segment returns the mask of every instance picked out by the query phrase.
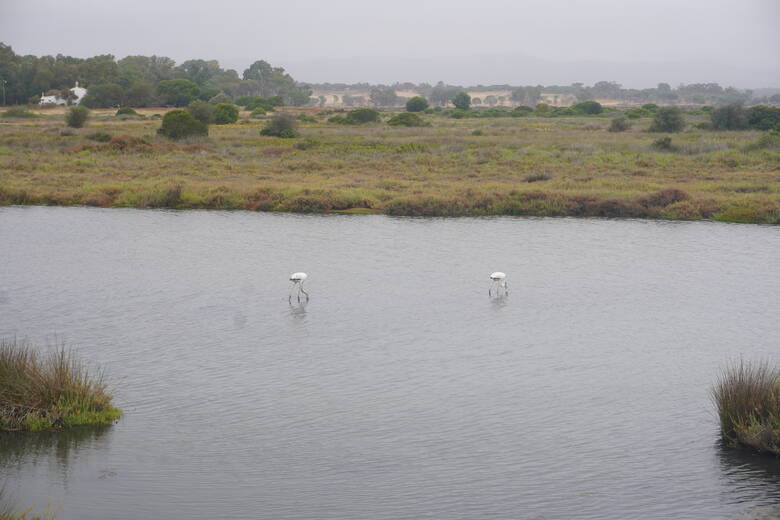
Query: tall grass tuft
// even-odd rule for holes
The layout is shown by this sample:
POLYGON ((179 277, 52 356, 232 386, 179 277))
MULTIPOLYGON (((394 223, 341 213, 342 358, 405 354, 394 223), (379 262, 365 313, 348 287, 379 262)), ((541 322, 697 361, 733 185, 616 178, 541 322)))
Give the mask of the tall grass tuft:
POLYGON ((40 355, 27 343, 14 340, 0 340, 0 430, 25 430, 34 431, 58 429, 81 425, 109 423, 119 418, 121 412, 112 405, 112 396, 107 392, 102 373, 92 374, 74 354, 62 347, 46 355, 40 355))
POLYGON ((712 390, 712 397, 718 411, 722 437, 731 445, 744 445, 760 451, 780 455, 780 370, 766 362, 752 364, 741 361, 725 368, 712 390))

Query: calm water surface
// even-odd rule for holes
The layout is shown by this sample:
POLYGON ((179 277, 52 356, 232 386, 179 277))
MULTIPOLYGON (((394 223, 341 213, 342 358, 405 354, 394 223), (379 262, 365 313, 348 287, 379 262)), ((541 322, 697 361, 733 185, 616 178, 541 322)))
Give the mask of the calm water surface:
POLYGON ((227 518, 297 519, 736 518, 767 513, 780 503, 780 461, 721 448, 708 390, 722 364, 736 358, 780 360, 780 227, 696 223, 552 219, 407 219, 378 216, 309 216, 214 212, 190 212, 0 207, 0 337, 15 336, 50 346, 63 341, 106 369, 125 417, 112 427, 62 433, 0 437, 0 481, 18 503, 61 506, 60 520, 161 518, 202 519, 227 518), (308 271, 309 304, 287 304, 288 274, 308 271), (502 299, 488 298, 488 274, 507 271, 512 294, 502 299))

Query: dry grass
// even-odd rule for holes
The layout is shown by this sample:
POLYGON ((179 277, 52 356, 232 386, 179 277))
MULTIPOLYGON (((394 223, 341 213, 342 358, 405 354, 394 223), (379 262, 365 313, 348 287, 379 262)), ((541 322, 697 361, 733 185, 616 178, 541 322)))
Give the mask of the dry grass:
POLYGON ((760 451, 780 455, 780 370, 765 362, 753 364, 740 361, 724 370, 712 391, 712 396, 718 411, 723 439, 733 445, 745 445, 760 451))
MULTIPOLYGON (((0 123, 0 204, 29 204, 241 209, 268 211, 344 211, 418 215, 477 215, 494 214, 599 216, 677 219, 716 219, 739 222, 780 222, 780 147, 759 132, 717 132, 693 129, 671 136, 676 151, 660 152, 650 146, 658 136, 644 132, 650 121, 636 120, 629 131, 613 134, 604 129, 608 117, 455 119, 432 115, 424 116, 433 126, 421 128, 391 127, 385 124, 355 125, 327 124, 323 115, 317 123, 301 123, 301 139, 282 139, 259 136, 265 121, 243 117, 237 124, 212 126, 208 138, 173 144, 154 135, 164 109, 139 109, 144 118, 116 118, 111 111, 94 111, 88 127, 64 135, 61 110, 38 110, 42 117, 0 123), (87 138, 96 131, 112 135, 112 140, 101 144, 87 138), (668 203, 659 194, 670 190, 686 195, 668 203)), ((690 124, 698 122, 697 116, 688 116, 690 124)))
POLYGON ((63 348, 42 357, 28 344, 14 340, 0 340, 0 430, 29 430, 33 431, 55 429, 81 425, 110 423, 119 417, 120 411, 113 407, 101 374, 91 374, 72 353, 63 348))

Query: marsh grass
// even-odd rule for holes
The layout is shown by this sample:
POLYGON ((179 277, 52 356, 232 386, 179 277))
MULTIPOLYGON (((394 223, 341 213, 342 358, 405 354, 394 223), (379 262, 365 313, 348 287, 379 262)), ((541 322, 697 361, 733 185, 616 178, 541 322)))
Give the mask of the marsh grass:
POLYGON ((71 352, 62 347, 45 355, 39 354, 30 344, 15 340, 0 340, 0 430, 19 430, 36 431, 58 429, 82 425, 107 424, 119 418, 121 412, 112 405, 112 396, 107 392, 102 373, 91 373, 81 361, 71 352))
MULTIPOLYGON (((432 126, 409 128, 382 124, 346 125, 298 120, 301 139, 260 136, 264 122, 243 116, 240 124, 214 126, 208 137, 172 142, 155 135, 160 123, 151 118, 120 120, 110 111, 94 111, 90 130, 62 136, 62 110, 50 109, 34 120, 2 122, 0 130, 0 205, 20 204, 192 209, 243 209, 256 211, 357 212, 421 215, 484 215, 589 216, 676 219, 714 219, 733 222, 780 223, 780 177, 780 147, 772 134, 751 131, 735 132, 692 129, 674 135, 672 150, 657 150, 651 145, 658 137, 643 131, 650 120, 638 118, 629 131, 615 133, 602 129, 588 130, 582 118, 546 117, 455 119, 427 113, 423 116, 432 126), (644 199, 667 188, 684 191, 689 197, 669 204, 649 206, 644 199), (90 139, 95 132, 113 136, 105 143, 90 139), (744 186, 766 186, 759 190, 744 190, 744 186), (482 136, 472 135, 475 129, 484 131, 482 136)), ((147 117, 165 109, 139 109, 147 117)))
POLYGON ((732 445, 742 445, 764 452, 780 455, 780 370, 766 362, 752 363, 741 361, 724 369, 712 390, 712 397, 718 412, 723 440, 732 445))

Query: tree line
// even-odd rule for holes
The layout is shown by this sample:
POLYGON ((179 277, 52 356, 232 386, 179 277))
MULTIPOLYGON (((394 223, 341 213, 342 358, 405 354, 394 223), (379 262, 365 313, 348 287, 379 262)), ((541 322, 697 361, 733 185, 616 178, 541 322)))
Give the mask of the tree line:
POLYGON ((17 55, 10 46, 0 42, 0 82, 7 105, 37 103, 41 94, 48 95, 60 94, 65 100, 72 96, 68 91, 78 82, 89 90, 82 103, 91 108, 126 106, 139 107, 164 105, 185 106, 195 99, 227 101, 243 96, 258 96, 266 98, 281 96, 287 105, 306 105, 312 92, 307 85, 299 83, 281 68, 260 60, 253 62, 240 76, 236 70, 221 68, 217 60, 192 59, 178 64, 171 58, 160 56, 128 56, 118 60, 111 54, 98 55, 88 58, 77 58, 60 54, 51 56, 17 55))

